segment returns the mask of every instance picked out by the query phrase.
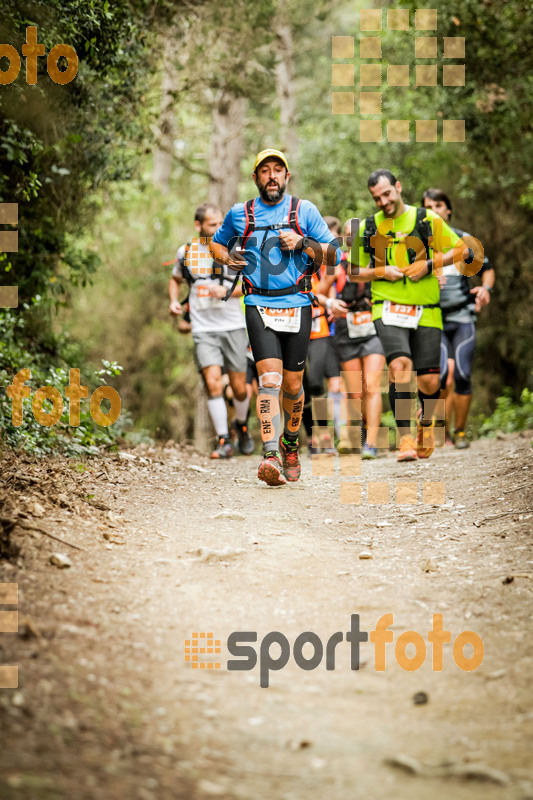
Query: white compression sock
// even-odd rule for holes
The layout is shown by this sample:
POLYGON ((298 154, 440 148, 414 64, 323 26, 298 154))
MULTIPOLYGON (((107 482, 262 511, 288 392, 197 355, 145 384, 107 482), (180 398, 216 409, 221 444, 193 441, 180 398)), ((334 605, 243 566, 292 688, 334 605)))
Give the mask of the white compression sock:
POLYGON ((218 437, 228 437, 228 425, 226 404, 222 396, 208 398, 207 402, 208 410, 218 437))
POLYGON ((342 392, 328 392, 328 398, 333 399, 334 430, 337 436, 339 436, 341 425, 341 408, 342 392))
POLYGON ((234 396, 233 402, 234 404, 236 420, 243 425, 246 422, 248 414, 249 404, 250 400, 247 396, 244 400, 237 400, 234 396))

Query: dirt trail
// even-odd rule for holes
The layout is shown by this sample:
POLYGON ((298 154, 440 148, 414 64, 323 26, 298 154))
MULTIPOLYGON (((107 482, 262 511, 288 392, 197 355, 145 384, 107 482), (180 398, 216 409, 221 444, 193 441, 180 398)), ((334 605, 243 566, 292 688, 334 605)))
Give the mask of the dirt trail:
POLYGON ((442 447, 428 462, 399 466, 393 455, 362 465, 362 505, 339 504, 339 476, 313 476, 308 458, 299 484, 272 490, 256 481, 257 456, 214 464, 193 452, 172 447, 116 456, 78 466, 67 462, 21 463, 4 453, 0 488, 9 499, 3 512, 3 546, 21 546, 20 556, 0 562, 0 582, 19 583, 19 633, 0 634, 0 663, 19 665, 19 688, 0 690, 0 796, 9 800, 224 798, 283 800, 421 800, 533 798, 531 679, 533 464, 530 436, 475 443, 467 452, 442 447), (361 643, 361 670, 350 670, 350 645, 344 640, 337 645, 335 670, 298 668, 291 649, 300 632, 314 631, 325 645, 332 633, 349 631, 351 614, 360 614, 361 629, 370 632, 387 612, 393 614, 394 643, 386 644, 387 670, 374 670, 374 644, 361 643), (429 644, 425 663, 416 671, 404 671, 395 661, 395 643, 403 631, 418 631, 426 642, 435 612, 454 638, 464 630, 474 631, 484 640, 484 663, 474 672, 461 671, 453 659, 451 643, 444 646, 443 671, 433 672, 429 644), (250 671, 227 671, 227 638, 232 631, 257 631, 256 651, 267 633, 280 630, 290 642, 291 656, 285 668, 270 673, 270 688, 259 688, 259 666, 250 671), (184 660, 184 643, 195 632, 211 632, 222 642, 221 669, 193 669, 184 660), (418 504, 368 504, 368 481, 393 485, 399 479, 418 483, 418 504), (425 482, 445 482, 445 504, 422 503, 425 482), (48 563, 51 553, 67 553, 73 566, 62 570, 48 563), (27 528, 31 524, 83 548, 77 551, 27 528), (14 527, 8 537, 8 520, 18 518, 26 528, 14 527), (426 703, 414 703, 414 695, 426 692, 426 703))

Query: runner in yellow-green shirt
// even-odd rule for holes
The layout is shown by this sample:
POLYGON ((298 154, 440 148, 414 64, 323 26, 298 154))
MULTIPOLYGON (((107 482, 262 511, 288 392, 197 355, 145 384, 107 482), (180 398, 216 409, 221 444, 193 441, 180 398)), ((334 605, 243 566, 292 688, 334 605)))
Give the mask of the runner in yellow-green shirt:
POLYGON ((368 187, 378 209, 376 214, 362 221, 350 255, 352 281, 372 281, 372 318, 384 350, 389 370, 389 397, 400 437, 398 461, 408 461, 429 457, 434 450, 434 422, 435 406, 439 396, 440 349, 442 325, 442 317, 439 305, 439 280, 434 272, 453 262, 453 248, 460 240, 456 233, 433 212, 408 205, 402 200, 402 185, 389 170, 378 169, 369 176, 368 187), (418 412, 416 441, 411 434, 411 374, 414 369, 421 407, 418 412))

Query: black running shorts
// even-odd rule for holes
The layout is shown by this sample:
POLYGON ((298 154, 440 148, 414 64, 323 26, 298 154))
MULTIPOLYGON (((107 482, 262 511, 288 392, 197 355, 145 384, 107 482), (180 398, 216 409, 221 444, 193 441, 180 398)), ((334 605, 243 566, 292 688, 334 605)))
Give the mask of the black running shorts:
POLYGON ((390 325, 385 325, 380 318, 374 321, 375 328, 381 342, 388 364, 396 358, 403 356, 408 358, 413 362, 413 366, 418 374, 440 373, 440 358, 441 332, 439 328, 418 326, 417 330, 390 325))
POLYGON ((318 396, 322 394, 324 379, 339 377, 340 373, 340 367, 331 336, 310 339, 309 346, 307 368, 309 385, 313 396, 318 396))
POLYGON ((272 358, 282 359, 283 368, 290 371, 302 371, 305 365, 310 337, 312 320, 312 305, 302 307, 300 330, 294 333, 283 333, 265 327, 257 307, 248 305, 245 309, 245 314, 249 340, 256 364, 263 359, 272 358))

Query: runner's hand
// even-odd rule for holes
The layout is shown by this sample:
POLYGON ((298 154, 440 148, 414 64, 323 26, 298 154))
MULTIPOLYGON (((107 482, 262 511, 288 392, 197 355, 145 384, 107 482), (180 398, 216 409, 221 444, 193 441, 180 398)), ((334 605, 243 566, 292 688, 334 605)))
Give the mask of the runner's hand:
POLYGON ((427 266, 425 258, 424 260, 420 260, 401 268, 401 272, 413 282, 418 282, 422 278, 428 275, 428 271, 427 266))
POLYGON ((182 315, 183 311, 181 304, 180 304, 177 300, 170 303, 169 312, 172 316, 175 316, 182 315))
POLYGON ((302 237, 296 234, 293 230, 279 231, 280 247, 282 250, 287 251, 298 249, 301 247, 302 237))
POLYGON ((447 277, 443 274, 439 274, 441 275, 437 275, 437 277, 439 285, 439 289, 441 289, 445 286, 447 282, 447 277))
POLYGON ((482 286, 476 286, 469 291, 474 295, 475 299, 475 313, 479 312, 482 308, 490 302, 490 292, 486 287, 482 286))
POLYGON ((247 265, 246 259, 242 254, 235 252, 228 252, 228 256, 224 264, 234 271, 239 272, 243 270, 247 265))
POLYGON ((227 290, 223 285, 215 284, 209 287, 209 296, 213 297, 221 299, 221 298, 225 297, 227 290))
POLYGON ((330 315, 332 319, 346 318, 349 308, 345 301, 338 299, 332 299, 332 301, 329 310, 330 315))
POLYGON ((389 265, 380 268, 383 274, 380 277, 376 268, 376 275, 382 279, 394 282, 404 277, 403 273, 398 267, 389 265))

